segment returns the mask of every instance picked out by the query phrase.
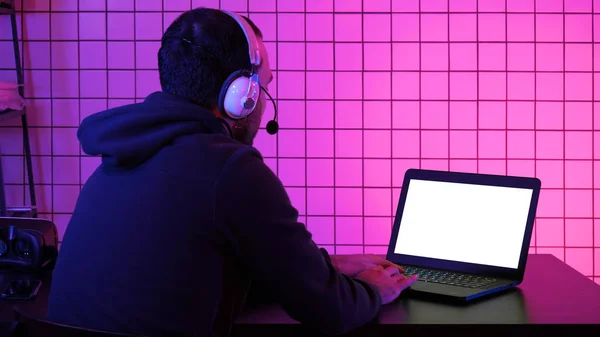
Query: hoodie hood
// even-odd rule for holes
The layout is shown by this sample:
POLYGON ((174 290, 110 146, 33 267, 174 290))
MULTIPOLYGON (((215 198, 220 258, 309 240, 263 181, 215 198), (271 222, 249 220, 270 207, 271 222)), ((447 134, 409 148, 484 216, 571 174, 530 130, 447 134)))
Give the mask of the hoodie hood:
POLYGON ((84 152, 89 155, 101 155, 103 165, 107 168, 120 170, 132 168, 139 165, 179 137, 192 134, 223 134, 230 138, 231 134, 228 124, 208 110, 183 98, 161 92, 155 92, 148 96, 143 102, 110 109, 92 115, 84 119, 79 127, 77 135, 84 152))

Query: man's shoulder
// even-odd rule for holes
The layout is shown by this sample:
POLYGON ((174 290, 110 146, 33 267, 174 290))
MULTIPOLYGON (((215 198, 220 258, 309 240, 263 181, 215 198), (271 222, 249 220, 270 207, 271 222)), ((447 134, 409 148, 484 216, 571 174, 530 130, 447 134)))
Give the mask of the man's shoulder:
POLYGON ((243 144, 221 134, 199 135, 193 135, 178 146, 169 151, 168 157, 173 158, 180 158, 178 161, 185 164, 182 169, 194 171, 201 170, 208 170, 219 176, 232 170, 237 173, 250 163, 261 165, 265 165, 260 151, 255 147, 243 144))
POLYGON ((224 154, 226 158, 223 167, 223 171, 236 170, 243 169, 249 162, 264 164, 264 161, 262 155, 259 150, 252 146, 242 144, 238 142, 233 141, 224 145, 224 154))

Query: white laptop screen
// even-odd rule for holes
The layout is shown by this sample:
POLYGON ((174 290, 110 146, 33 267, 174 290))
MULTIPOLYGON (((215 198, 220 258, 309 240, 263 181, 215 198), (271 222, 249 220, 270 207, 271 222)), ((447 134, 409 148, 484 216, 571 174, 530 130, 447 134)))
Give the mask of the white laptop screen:
POLYGON ((410 181, 394 253, 414 256, 517 269, 519 261, 533 190, 529 189, 419 180, 414 179, 410 181))

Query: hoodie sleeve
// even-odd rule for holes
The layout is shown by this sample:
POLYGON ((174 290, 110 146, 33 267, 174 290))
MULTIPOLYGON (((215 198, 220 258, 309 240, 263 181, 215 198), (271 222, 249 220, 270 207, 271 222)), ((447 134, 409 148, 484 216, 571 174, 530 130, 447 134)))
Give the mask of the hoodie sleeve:
POLYGON ((277 303, 294 319, 306 326, 319 332, 334 335, 348 332, 373 320, 378 313, 381 306, 381 298, 376 288, 360 280, 349 277, 338 272, 332 264, 327 253, 317 247, 304 224, 298 222, 298 212, 293 206, 279 178, 266 166, 258 153, 247 149, 237 151, 228 162, 217 184, 216 213, 216 221, 223 221, 229 228, 231 239, 244 267, 248 270, 253 281, 270 292, 270 297, 277 303))

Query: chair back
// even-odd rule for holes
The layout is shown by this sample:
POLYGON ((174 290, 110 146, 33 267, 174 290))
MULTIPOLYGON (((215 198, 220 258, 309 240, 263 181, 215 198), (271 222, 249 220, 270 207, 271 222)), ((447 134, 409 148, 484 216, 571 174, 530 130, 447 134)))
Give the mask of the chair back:
POLYGON ((13 307, 14 319, 15 317, 11 330, 11 337, 38 337, 42 336, 47 337, 133 337, 137 337, 133 335, 116 333, 84 328, 56 323, 29 315, 20 308, 16 306, 13 307))

